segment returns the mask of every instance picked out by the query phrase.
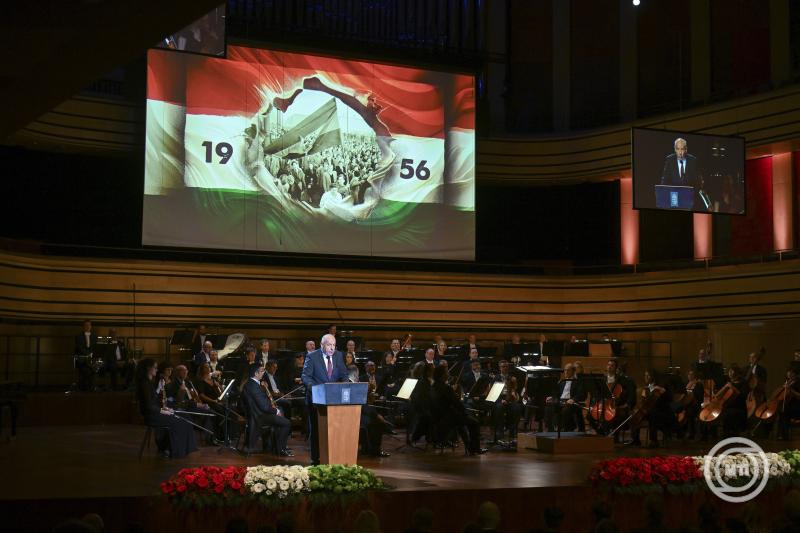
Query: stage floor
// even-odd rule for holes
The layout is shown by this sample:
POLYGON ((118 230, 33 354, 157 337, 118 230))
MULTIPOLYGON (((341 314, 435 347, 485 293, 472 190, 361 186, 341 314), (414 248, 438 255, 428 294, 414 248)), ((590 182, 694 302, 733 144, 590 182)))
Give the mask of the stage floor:
MULTIPOLYGON (((154 443, 138 461, 138 452, 145 430, 137 425, 89 425, 52 427, 21 427, 16 439, 0 444, 0 460, 13 483, 0 484, 0 500, 23 500, 60 498, 129 497, 149 496, 158 492, 159 483, 184 467, 207 465, 309 464, 307 445, 295 431, 289 443, 296 457, 284 458, 263 454, 244 457, 227 450, 218 453, 218 447, 206 446, 182 459, 164 459, 156 455, 154 443)), ((359 457, 359 464, 371 469, 399 491, 532 488, 585 485, 590 468, 595 461, 610 457, 705 453, 711 446, 707 443, 684 443, 676 441, 670 446, 657 449, 647 449, 616 446, 612 454, 591 454, 551 455, 529 451, 510 451, 497 448, 482 456, 464 457, 462 447, 440 453, 429 448, 427 452, 408 448, 396 451, 406 438, 401 431, 396 437, 384 436, 384 449, 392 454, 386 458, 359 457)), ((767 441, 761 443, 768 452, 794 447, 797 443, 767 441)))

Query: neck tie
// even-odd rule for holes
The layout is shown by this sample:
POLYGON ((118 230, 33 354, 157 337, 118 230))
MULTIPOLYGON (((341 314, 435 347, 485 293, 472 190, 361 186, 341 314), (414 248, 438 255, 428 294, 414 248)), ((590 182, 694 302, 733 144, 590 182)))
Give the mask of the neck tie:
POLYGON ((331 358, 328 354, 327 359, 327 371, 328 379, 331 379, 333 370, 331 358))
POLYGON ((684 161, 680 161, 680 174, 681 180, 684 176, 684 161))

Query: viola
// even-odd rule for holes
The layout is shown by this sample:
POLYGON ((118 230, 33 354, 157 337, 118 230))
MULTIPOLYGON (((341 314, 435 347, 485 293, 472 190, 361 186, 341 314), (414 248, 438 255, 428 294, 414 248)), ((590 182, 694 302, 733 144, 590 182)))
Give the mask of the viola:
POLYGON ((711 422, 717 419, 722 413, 726 404, 735 397, 739 395, 739 390, 730 382, 729 382, 719 390, 714 396, 709 403, 704 406, 699 415, 699 419, 703 422, 711 422))
POLYGON ((787 380, 782 386, 775 390, 769 400, 765 401, 755 409, 754 414, 759 420, 767 421, 773 418, 778 411, 785 411, 786 403, 790 402, 791 398, 788 393, 796 381, 789 381, 787 380))

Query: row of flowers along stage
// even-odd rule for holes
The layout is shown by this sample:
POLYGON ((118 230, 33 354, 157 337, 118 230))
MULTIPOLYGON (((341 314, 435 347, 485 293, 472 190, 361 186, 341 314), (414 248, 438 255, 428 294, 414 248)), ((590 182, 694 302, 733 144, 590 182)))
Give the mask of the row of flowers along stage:
MULTIPOLYGON (((666 526, 675 527, 696 523, 698 509, 704 504, 712 504, 721 519, 740 515, 742 505, 725 502, 710 491, 704 475, 705 456, 670 456, 605 459, 594 464, 580 485, 548 487, 515 487, 483 489, 440 489, 396 490, 369 470, 359 466, 328 465, 316 466, 207 466, 181 469, 155 488, 150 498, 61 499, 44 502, 0 502, 0 512, 12 523, 36 525, 45 523, 41 515, 79 516, 83 512, 98 512, 106 518, 108 530, 136 521, 148 531, 223 531, 228 520, 237 516, 245 517, 252 526, 274 524, 285 515, 291 516, 295 531, 349 531, 360 510, 371 509, 379 515, 383 533, 401 532, 410 526, 411 515, 417 507, 429 507, 434 513, 434 531, 460 531, 475 518, 479 503, 490 499, 500 507, 503 532, 527 531, 544 525, 543 516, 545 507, 558 507, 565 513, 561 531, 592 530, 592 508, 604 501, 622 532, 645 524, 644 498, 651 493, 663 496, 666 526)), ((784 497, 793 487, 800 487, 800 450, 766 454, 770 480, 755 500, 767 517, 782 515, 784 497)), ((716 467, 725 481, 732 486, 741 486, 763 474, 751 454, 737 454, 721 459, 709 458, 712 472, 716 467)), ((461 468, 468 468, 468 463, 459 462, 461 468)))

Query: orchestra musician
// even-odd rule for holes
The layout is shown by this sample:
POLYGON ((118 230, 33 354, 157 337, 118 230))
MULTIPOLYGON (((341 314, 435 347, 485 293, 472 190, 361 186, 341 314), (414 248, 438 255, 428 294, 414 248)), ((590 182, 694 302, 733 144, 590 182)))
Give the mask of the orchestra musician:
POLYGON ((213 378, 218 379, 222 376, 222 372, 224 371, 224 366, 219 360, 218 351, 212 349, 210 353, 210 358, 209 365, 211 372, 213 378))
POLYGON ((477 348, 476 348, 469 350, 469 362, 479 360, 479 352, 477 348))
POLYGON ((509 363, 505 360, 501 360, 499 364, 499 373, 495 378, 495 382, 501 382, 505 384, 502 394, 492 407, 492 414, 494 425, 494 441, 498 442, 502 440, 507 429, 511 440, 516 438, 518 424, 521 417, 522 409, 519 399, 519 395, 516 389, 516 378, 509 373, 509 363))
POLYGON ((461 378, 462 389, 465 394, 469 393, 480 378, 487 376, 482 370, 480 361, 476 359, 469 362, 470 366, 469 370, 464 372, 461 378))
POLYGON ((312 401, 311 392, 314 385, 332 382, 340 382, 348 380, 348 373, 345 367, 341 352, 336 352, 336 338, 329 334, 325 334, 321 340, 321 348, 313 352, 306 357, 301 379, 306 388, 306 404, 309 414, 309 432, 311 447, 310 453, 312 464, 319 464, 319 437, 317 425, 317 411, 312 401))
POLYGON ((407 430, 411 435, 410 442, 415 443, 424 435, 428 441, 429 429, 431 422, 431 385, 426 376, 426 372, 430 366, 421 361, 417 361, 412 368, 410 377, 417 380, 416 384, 409 399, 409 426, 407 430))
POLYGON ((267 388, 275 401, 276 405, 284 414, 287 419, 291 421, 292 415, 292 399, 284 398, 278 399, 284 394, 279 384, 276 374, 278 366, 277 360, 273 359, 266 362, 265 371, 262 377, 262 382, 267 388))
POLYGON ((208 337, 206 326, 201 324, 195 330, 193 334, 191 348, 192 346, 192 354, 199 354, 202 350, 207 337, 208 337))
POLYGON ((477 343, 476 336, 475 334, 469 334, 467 339, 466 348, 466 353, 470 353, 473 349, 477 351, 478 347, 477 343))
POLYGON ((794 352, 792 361, 790 363, 790 367, 794 370, 797 375, 800 375, 800 349, 796 349, 794 352))
MULTIPOLYGON (((272 402, 265 389, 261 385, 265 367, 253 362, 248 368, 249 379, 244 387, 243 393, 245 400, 249 406, 251 419, 249 423, 249 428, 260 428, 264 426, 272 426, 278 455, 285 457, 290 457, 294 455, 287 447, 291 424, 282 414, 279 408, 272 402)), ((252 451, 259 435, 251 430, 248 448, 252 451)), ((266 447, 262 440, 262 448, 266 447)))
POLYGON ((270 343, 268 339, 264 338, 265 339, 261 339, 259 352, 256 355, 256 362, 265 365, 269 361, 270 355, 270 343))
POLYGON ((553 395, 546 398, 545 403, 545 420, 550 431, 554 431, 554 423, 556 412, 559 407, 558 418, 558 427, 563 431, 572 431, 576 429, 581 432, 585 431, 583 412, 580 404, 585 401, 586 394, 581 383, 575 376, 575 364, 569 363, 564 367, 563 378, 557 384, 553 395))
POLYGON ((97 348, 97 336, 92 330, 92 324, 90 320, 84 320, 82 332, 75 336, 75 347, 76 367, 78 375, 78 388, 81 390, 90 390, 94 385, 94 371, 91 365, 94 354, 97 348))
POLYGON ((399 379, 396 373, 395 357, 391 352, 387 352, 384 356, 384 363, 381 367, 378 374, 378 393, 381 398, 389 398, 395 395, 399 390, 399 379))
POLYGON ((392 339, 390 345, 390 349, 384 353, 384 357, 391 353, 392 357, 392 364, 396 364, 398 355, 401 350, 401 344, 399 339, 392 339))
POLYGON ((135 361, 128 357, 124 339, 118 337, 115 328, 110 328, 108 334, 111 341, 109 348, 108 359, 105 363, 106 370, 109 372, 111 379, 111 385, 112 389, 118 389, 118 384, 120 375, 125 382, 124 389, 129 388, 135 369, 135 361))
POLYGON ((194 431, 190 424, 173 416, 175 412, 170 408, 160 405, 159 395, 156 389, 156 381, 157 367, 154 359, 146 358, 140 361, 137 367, 135 381, 136 394, 140 412, 147 425, 159 427, 159 429, 155 429, 155 441, 160 452, 168 457, 181 458, 197 450, 197 446, 194 431), (167 426, 168 430, 160 429, 167 426))
POLYGON ((697 433, 698 417, 704 398, 704 387, 702 381, 698 378, 697 373, 693 370, 689 370, 687 374, 687 382, 685 386, 685 398, 675 410, 678 413, 682 412, 686 427, 679 429, 681 438, 685 434, 689 440, 694 440, 697 433))
POLYGON ((723 434, 727 437, 739 435, 746 430, 747 414, 746 398, 747 394, 747 384, 744 380, 742 370, 735 364, 728 369, 728 381, 738 393, 726 403, 722 415, 723 434))
POLYGON ((349 381, 354 382, 354 383, 360 381, 359 370, 355 362, 354 354, 348 352, 344 356, 344 363, 347 370, 348 374, 349 381))
POLYGON ((311 340, 307 340, 305 344, 305 356, 307 356, 315 351, 316 349, 315 341, 311 340))
MULTIPOLYGON (((665 443, 670 438, 674 419, 670 406, 672 399, 669 387, 665 380, 656 381, 655 371, 647 370, 644 374, 644 385, 640 395, 641 403, 639 407, 641 420, 647 420, 649 442, 648 447, 654 448, 658 446, 658 430, 662 431, 665 443)), ((637 446, 641 446, 640 434, 641 424, 632 424, 631 428, 632 440, 628 443, 637 446)))
POLYGON ((365 372, 360 381, 368 383, 368 388, 367 405, 362 405, 361 418, 361 426, 367 430, 366 437, 366 453, 371 456, 384 457, 391 455, 381 449, 382 439, 384 433, 390 431, 393 426, 384 419, 378 412, 374 405, 377 398, 377 389, 378 383, 376 373, 376 366, 374 362, 368 361, 365 365, 365 372))
MULTIPOLYGON (((593 421, 599 434, 608 434, 613 429, 619 426, 627 417, 630 411, 629 404, 631 395, 635 403, 635 388, 630 390, 630 384, 619 371, 617 361, 611 358, 607 364, 605 379, 605 387, 601 386, 594 403, 601 405, 603 409, 607 409, 613 400, 614 412, 612 420, 608 422, 602 412, 599 421, 593 421)), ((614 435, 615 442, 619 442, 620 432, 616 431, 614 435)))
POLYGON ((351 339, 347 341, 346 345, 345 360, 347 360, 348 355, 351 357, 354 362, 356 359, 355 345, 355 341, 351 339))
POLYGON ((779 402, 777 412, 778 422, 778 440, 790 440, 791 419, 800 418, 800 382, 797 378, 798 375, 794 368, 790 368, 787 372, 784 386, 786 387, 785 394, 785 402, 779 402))
POLYGON ((436 345, 436 357, 441 359, 442 358, 446 355, 447 345, 443 340, 439 341, 436 345))
POLYGON ((751 352, 748 356, 748 367, 744 379, 750 384, 754 385, 753 391, 755 394, 756 399, 759 404, 766 400, 766 394, 765 389, 767 378, 767 369, 760 363, 763 355, 763 348, 760 352, 751 352))
MULTIPOLYGON (((440 431, 449 428, 454 428, 461 438, 464 445, 466 454, 473 455, 486 453, 486 449, 480 447, 480 427, 478 421, 473 417, 468 415, 464 406, 453 390, 447 383, 447 370, 440 366, 433 370, 433 384, 431 388, 431 406, 432 420, 431 427, 440 431)), ((448 435, 440 434, 440 439, 446 439, 448 435)), ((426 369, 432 369, 433 365, 426 365, 426 369)))
POLYGON ((210 362, 210 353, 213 348, 211 341, 205 341, 202 346, 202 350, 194 356, 194 363, 199 365, 210 362))
POLYGON ((425 363, 429 364, 430 365, 437 365, 439 364, 439 360, 435 357, 435 352, 433 348, 428 348, 425 352, 425 363))

